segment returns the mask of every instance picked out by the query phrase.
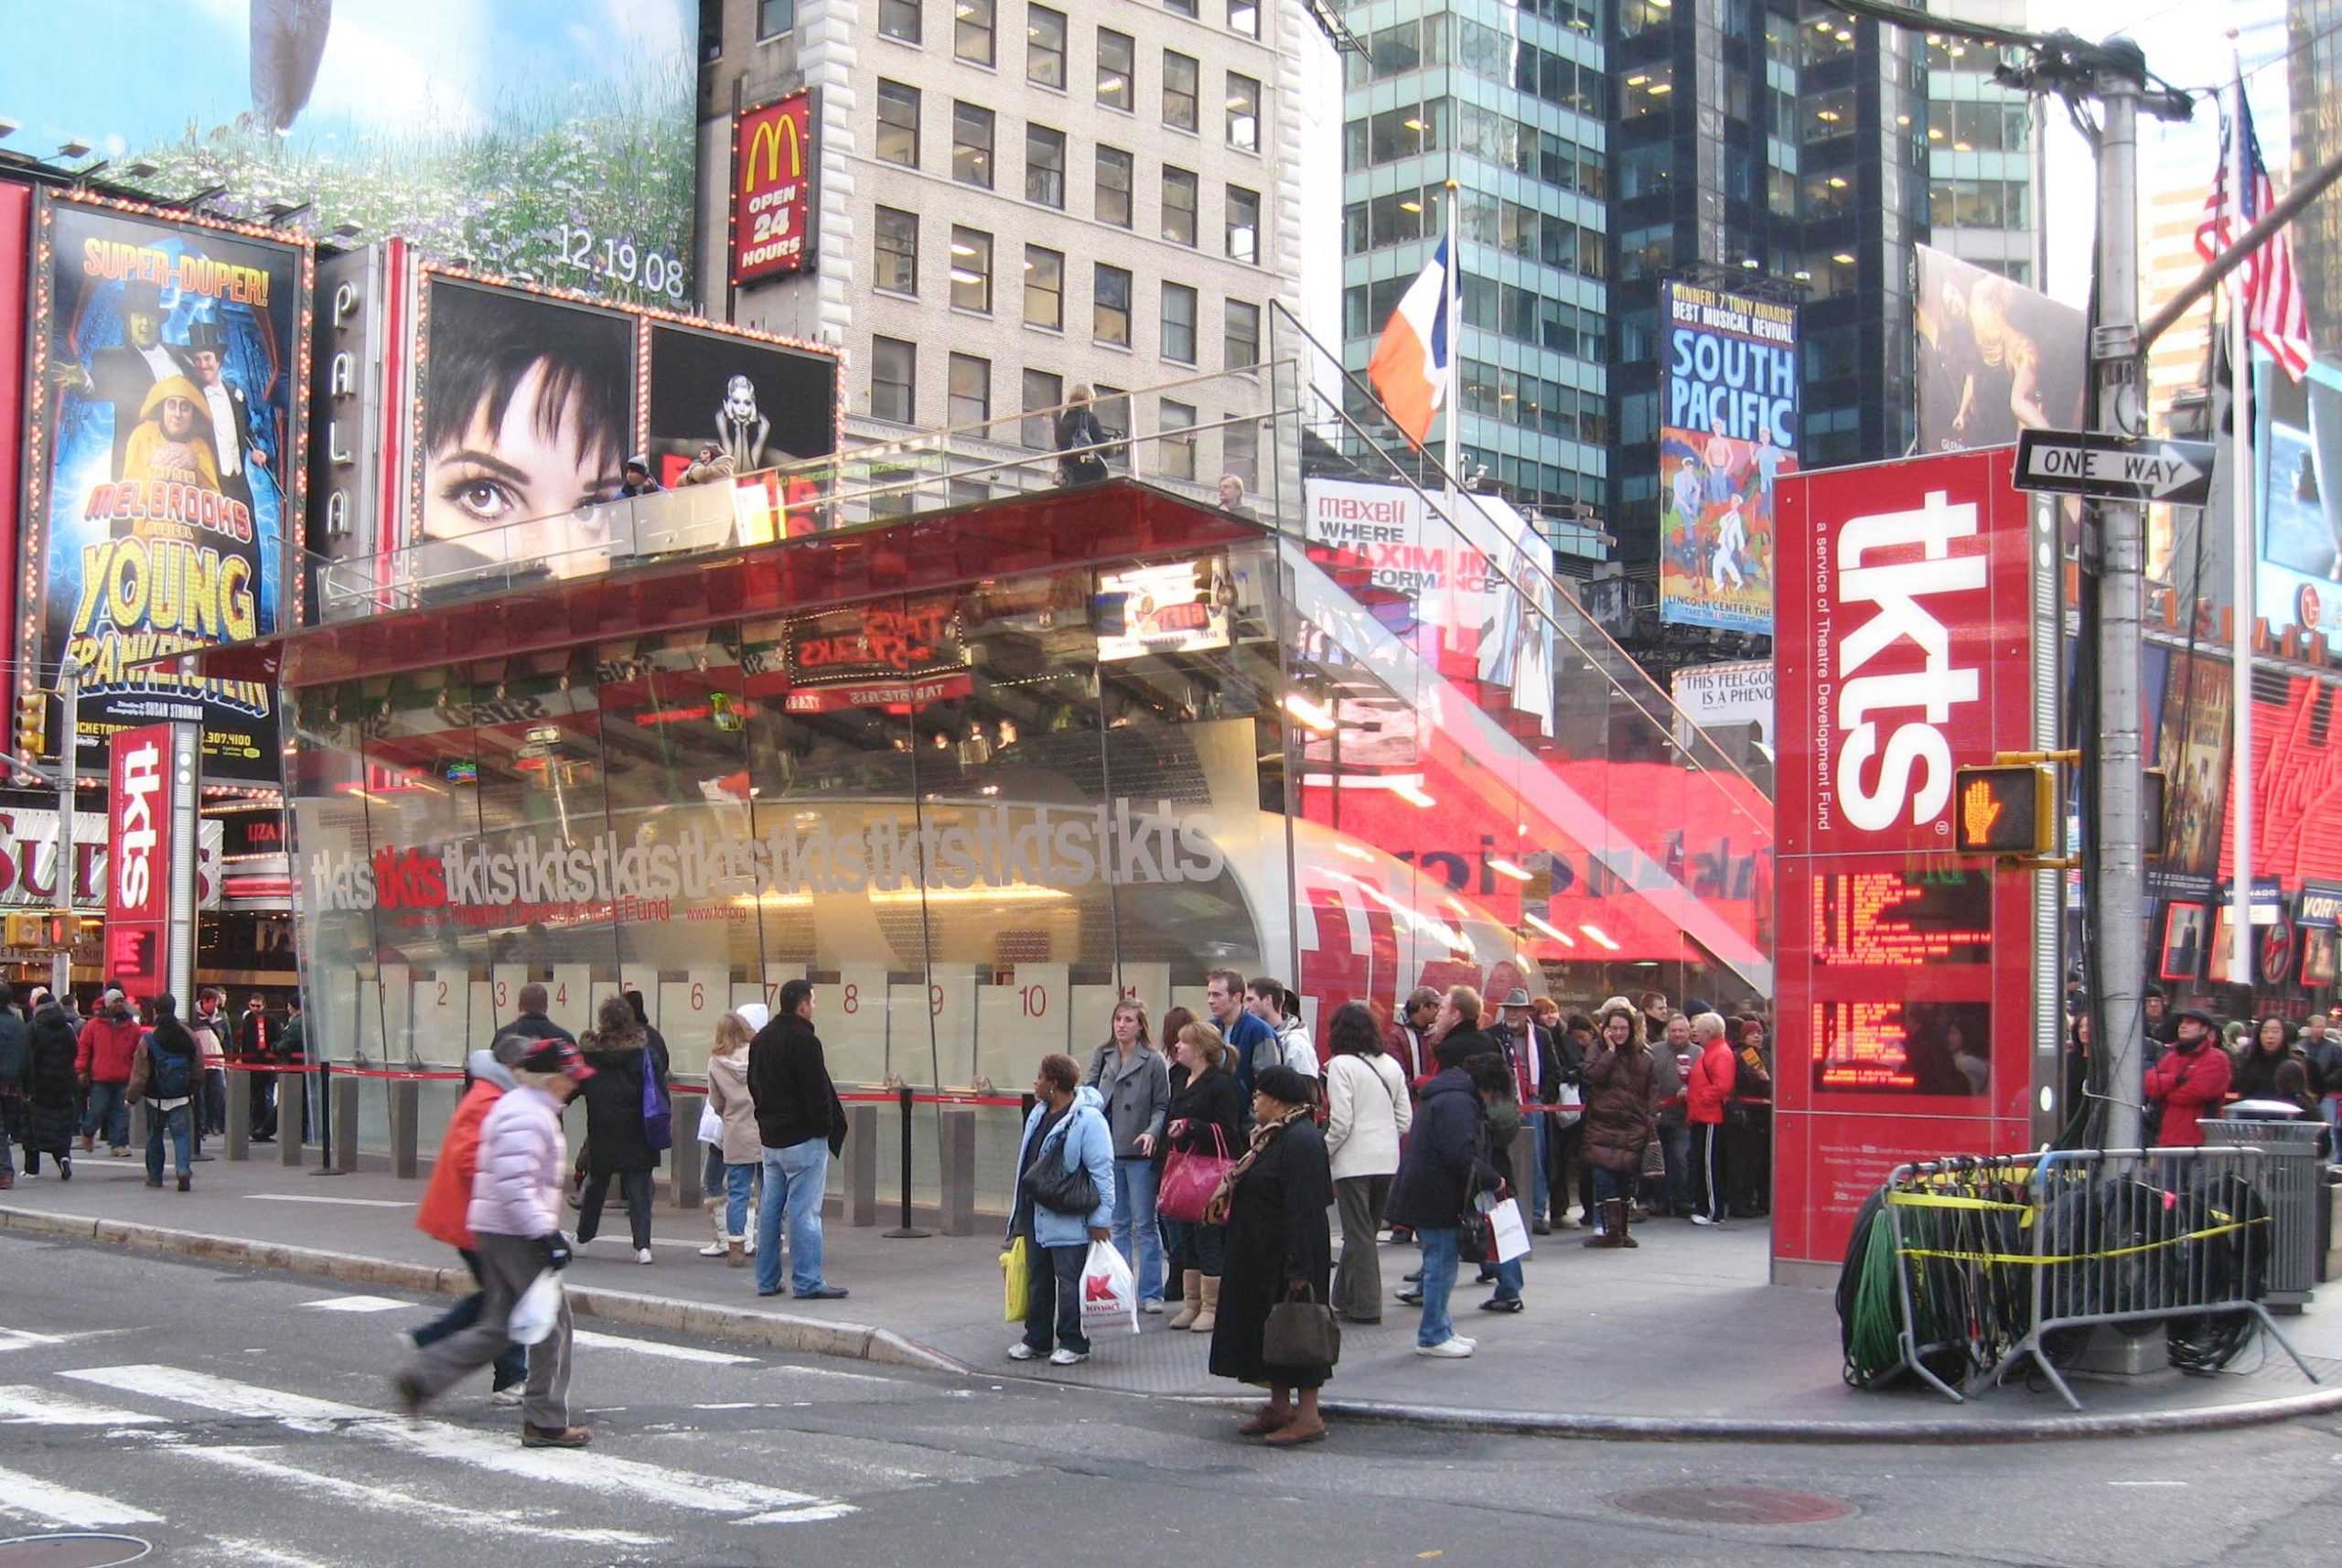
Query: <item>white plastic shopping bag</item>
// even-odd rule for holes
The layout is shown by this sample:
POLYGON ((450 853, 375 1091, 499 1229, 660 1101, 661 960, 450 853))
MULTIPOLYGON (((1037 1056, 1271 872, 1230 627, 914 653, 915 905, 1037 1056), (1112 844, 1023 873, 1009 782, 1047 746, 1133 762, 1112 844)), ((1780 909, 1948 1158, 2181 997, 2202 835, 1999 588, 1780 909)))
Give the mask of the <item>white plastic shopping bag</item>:
POLYGON ((723 1119, 704 1099, 695 1139, 699 1143, 714 1145, 720 1149, 725 1141, 725 1130, 723 1119))
POLYGON ((508 1332, 512 1341, 528 1347, 537 1344, 548 1337, 558 1319, 563 1301, 563 1289, 557 1273, 550 1268, 542 1272, 516 1303, 508 1322, 508 1332))
POLYGON ((1497 1262, 1509 1262, 1531 1252, 1530 1232, 1523 1221, 1517 1198, 1508 1198, 1488 1210, 1497 1262))
POLYGON ((1080 1317, 1085 1329, 1104 1328, 1127 1319, 1132 1333, 1140 1332, 1137 1295, 1133 1272, 1117 1250, 1109 1242, 1091 1242, 1088 1252, 1080 1280, 1080 1317))

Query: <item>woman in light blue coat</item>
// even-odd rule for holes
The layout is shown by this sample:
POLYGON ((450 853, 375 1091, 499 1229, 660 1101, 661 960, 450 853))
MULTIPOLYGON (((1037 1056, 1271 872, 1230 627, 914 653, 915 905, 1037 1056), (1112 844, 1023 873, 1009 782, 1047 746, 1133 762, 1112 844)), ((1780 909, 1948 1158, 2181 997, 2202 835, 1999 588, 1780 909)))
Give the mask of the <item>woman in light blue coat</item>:
POLYGON ((1087 1359, 1090 1348, 1080 1321, 1080 1280, 1090 1244, 1111 1240, 1114 1193, 1113 1142, 1100 1093, 1080 1084, 1079 1065, 1069 1056, 1055 1053, 1043 1058, 1033 1087, 1037 1103, 1026 1124, 1019 1153, 1017 1194, 1008 1235, 1027 1239, 1028 1303, 1024 1337, 1008 1351, 1011 1359, 1028 1360, 1046 1355, 1053 1366, 1070 1366, 1087 1359), (1087 1209, 1058 1208, 1035 1195, 1066 1197, 1060 1189, 1068 1177, 1088 1181, 1091 1204, 1087 1209))

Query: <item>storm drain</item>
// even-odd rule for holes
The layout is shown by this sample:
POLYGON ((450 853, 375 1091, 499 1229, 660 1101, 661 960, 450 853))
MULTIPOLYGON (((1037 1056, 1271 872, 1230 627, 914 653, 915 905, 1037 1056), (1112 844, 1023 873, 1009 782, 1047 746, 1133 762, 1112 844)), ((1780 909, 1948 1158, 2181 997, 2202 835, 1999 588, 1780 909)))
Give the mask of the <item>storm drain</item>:
POLYGON ((1606 1500, 1623 1511, 1673 1522, 1749 1525, 1789 1525, 1815 1523, 1848 1517, 1857 1510, 1846 1500, 1813 1492, 1755 1487, 1688 1486, 1681 1488, 1653 1488, 1613 1495, 1606 1500))
POLYGON ((74 1533, 0 1539, 0 1568, 117 1568, 144 1560, 154 1551, 150 1542, 126 1535, 74 1533))

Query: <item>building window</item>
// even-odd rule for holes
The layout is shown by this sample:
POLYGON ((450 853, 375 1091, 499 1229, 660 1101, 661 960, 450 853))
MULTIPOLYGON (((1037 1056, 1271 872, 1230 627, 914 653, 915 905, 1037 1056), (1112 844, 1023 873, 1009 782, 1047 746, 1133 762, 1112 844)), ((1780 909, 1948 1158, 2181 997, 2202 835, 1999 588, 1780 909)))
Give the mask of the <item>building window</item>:
POLYGON ((1024 265, 1025 290, 1024 320, 1027 325, 1062 331, 1063 326, 1064 258, 1062 252, 1029 244, 1026 247, 1024 265))
POLYGON ((1227 300, 1224 305, 1224 368, 1236 370, 1258 366, 1261 356, 1260 306, 1248 302, 1227 300))
POLYGON ((1161 352, 1165 359, 1186 364, 1197 363, 1197 342, 1198 293, 1193 287, 1166 282, 1162 293, 1162 331, 1161 352))
POLYGON ((919 163, 919 119, 920 95, 918 89, 881 79, 877 86, 877 120, 876 156, 882 160, 916 168, 919 163))
POLYGON ((914 44, 921 43, 923 37, 923 0, 881 0, 879 10, 879 31, 884 36, 914 44))
POLYGON ((1227 74, 1226 134, 1229 145, 1245 151, 1258 151, 1261 84, 1256 79, 1231 71, 1227 74))
POLYGON ((1198 131, 1199 122, 1199 65, 1194 58, 1166 49, 1164 54, 1163 91, 1163 120, 1166 125, 1190 132, 1198 131))
POLYGON ((1054 411, 1064 403, 1062 377, 1053 373, 1028 369, 1022 371, 1022 404, 1025 413, 1021 427, 1021 442, 1027 447, 1043 450, 1055 450, 1054 411))
POLYGON ((1258 427, 1252 421, 1233 413, 1223 413, 1222 435, 1223 454, 1222 472, 1239 478, 1247 492, 1259 491, 1258 427))
POLYGON ((1063 132, 1027 123, 1025 198, 1029 201, 1061 209, 1065 207, 1065 172, 1067 140, 1063 132))
POLYGON ((987 424, 991 417, 991 361, 979 357, 953 352, 948 358, 948 425, 956 429, 987 424))
POLYGON ((1128 434, 1132 428, 1130 402, 1123 390, 1101 381, 1093 386, 1094 400, 1092 409, 1102 427, 1112 435, 1118 437, 1128 434))
POLYGON ((954 225, 951 231, 951 303, 955 307, 989 314, 992 308, 993 237, 987 232, 954 225))
POLYGON ((1093 336, 1098 342, 1127 347, 1131 344, 1132 276, 1130 270, 1094 263, 1093 298, 1093 336))
POLYGON ((1259 0, 1228 0, 1228 24, 1230 30, 1256 39, 1261 37, 1260 9, 1259 0))
POLYGON ((1067 86, 1068 23, 1064 13, 1037 4, 1027 6, 1027 81, 1060 90, 1067 86))
POLYGON ((1180 16, 1192 19, 1199 18, 1199 0, 1164 0, 1166 9, 1180 16))
POLYGON ((1094 217, 1100 221, 1128 229, 1133 226, 1132 196, 1134 176, 1133 155, 1102 145, 1096 149, 1094 217))
POLYGON ((915 213, 880 206, 875 209, 875 287, 913 295, 918 292, 917 261, 919 218, 915 213))
POLYGON ((875 417, 907 424, 915 423, 916 347, 911 342, 875 336, 873 345, 870 413, 875 417))
POLYGON ((962 102, 954 102, 952 120, 952 177, 958 182, 989 189, 994 186, 993 161, 995 116, 993 111, 962 102))
POLYGON ((1633 120, 1661 112, 1670 106, 1673 86, 1671 61, 1661 60, 1639 67, 1625 77, 1622 85, 1622 120, 1633 120))
POLYGON ((759 40, 773 38, 793 30, 795 23, 795 0, 757 0, 757 37, 759 40))
POLYGON ((1225 240, 1226 253, 1232 259, 1250 263, 1258 263, 1258 237, 1260 220, 1260 197, 1258 192, 1232 185, 1226 188, 1225 240))
POLYGON ((1160 439, 1158 445, 1158 467, 1167 477, 1191 481, 1196 478, 1196 438, 1192 431, 1198 420, 1195 406, 1166 398, 1160 401, 1160 439))
POLYGON ((1166 166, 1163 171, 1162 220, 1162 237, 1166 240, 1193 248, 1198 242, 1198 177, 1194 172, 1166 166))
POLYGON ((953 0, 955 14, 955 55, 961 59, 989 66, 995 62, 995 0, 953 0))
POLYGON ((1127 113, 1134 113, 1135 43, 1130 35, 1101 28, 1098 33, 1097 102, 1102 105, 1127 113))

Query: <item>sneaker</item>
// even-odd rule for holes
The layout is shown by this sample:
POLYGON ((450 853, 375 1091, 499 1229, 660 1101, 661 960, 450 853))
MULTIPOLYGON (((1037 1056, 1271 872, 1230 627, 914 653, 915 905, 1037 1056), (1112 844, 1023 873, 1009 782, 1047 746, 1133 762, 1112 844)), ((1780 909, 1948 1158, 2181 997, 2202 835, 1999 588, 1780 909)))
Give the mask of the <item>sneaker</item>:
POLYGON ((188 1193, 191 1189, 191 1179, 190 1176, 183 1174, 177 1177, 177 1189, 181 1193, 188 1193))
POLYGON ((1059 1348, 1052 1353, 1048 1359, 1050 1364, 1057 1367, 1069 1367, 1086 1361, 1089 1358, 1089 1352, 1059 1348))
POLYGON ((1166 1303, 1161 1298, 1151 1298, 1142 1302, 1140 1309, 1143 1314, 1150 1316, 1162 1316, 1166 1309, 1166 1303))
POLYGON ((1466 1359, 1474 1353, 1475 1345, 1459 1337, 1452 1337, 1441 1343, 1432 1346, 1417 1345, 1415 1354, 1427 1358, 1441 1359, 1466 1359))
POLYGON ((493 1405, 510 1408, 521 1406, 524 1402, 524 1386, 518 1384, 492 1391, 490 1398, 493 1405))
POLYGON ((1718 1221, 1706 1214, 1693 1214, 1691 1218, 1692 1223, 1697 1226, 1706 1227, 1717 1225, 1718 1221))
POLYGON ((1420 1307, 1423 1304, 1423 1294, 1419 1289, 1402 1288, 1395 1293, 1395 1298, 1402 1304, 1411 1307, 1420 1307))
POLYGON ((111 1157, 117 1159, 125 1159, 130 1157, 130 1149, 126 1146, 112 1147, 110 1151, 111 1157))
POLYGON ((811 1291, 798 1291, 794 1293, 795 1299, 812 1300, 837 1300, 848 1298, 849 1292, 846 1288, 826 1284, 811 1291))
POLYGON ((636 1250, 635 1261, 638 1264, 646 1265, 651 1264, 654 1261, 654 1256, 651 1249, 646 1247, 636 1250))
POLYGON ((57 1161, 60 1181, 70 1181, 72 1174, 71 1159, 70 1155, 60 1155, 57 1161))
POLYGON ((1007 1352, 1008 1359, 1022 1362, 1036 1359, 1039 1354, 1032 1348, 1021 1340, 1013 1344, 1007 1352))
POLYGON ((575 1426, 553 1429, 543 1428, 524 1423, 521 1436, 521 1446, 532 1448, 585 1448, 592 1439, 589 1429, 575 1426))
POLYGON ((726 1256, 728 1251, 727 1244, 719 1240, 702 1247, 697 1250, 697 1254, 703 1258, 714 1259, 726 1256))
POLYGON ((1525 1311, 1525 1304, 1522 1298, 1518 1297, 1509 1298, 1494 1297, 1479 1305, 1481 1311, 1503 1314, 1518 1314, 1525 1311))

